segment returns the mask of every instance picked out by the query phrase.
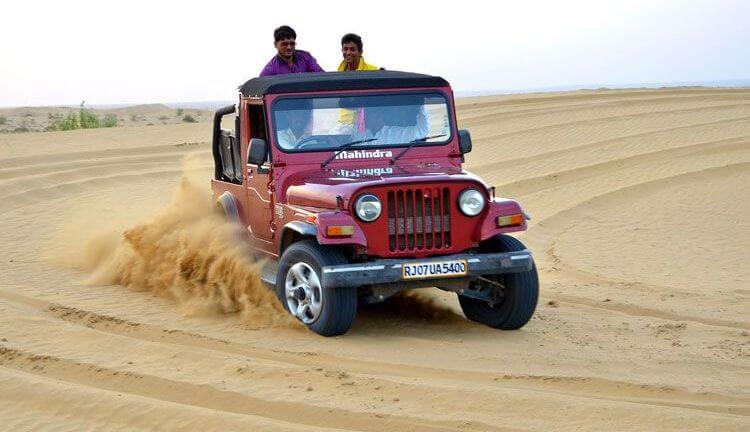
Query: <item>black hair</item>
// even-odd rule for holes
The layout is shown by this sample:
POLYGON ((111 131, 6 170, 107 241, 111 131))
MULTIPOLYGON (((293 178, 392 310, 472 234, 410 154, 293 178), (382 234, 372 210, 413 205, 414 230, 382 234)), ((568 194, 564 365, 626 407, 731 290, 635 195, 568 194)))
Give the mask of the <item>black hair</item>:
POLYGON ((342 48, 345 43, 349 43, 354 42, 357 46, 359 51, 362 52, 363 50, 363 45, 361 37, 358 35, 353 33, 350 33, 346 34, 342 37, 341 42, 342 48))
POLYGON ((274 42, 278 42, 282 40, 289 39, 296 39, 296 34, 295 30, 290 27, 291 26, 283 25, 274 30, 274 42))

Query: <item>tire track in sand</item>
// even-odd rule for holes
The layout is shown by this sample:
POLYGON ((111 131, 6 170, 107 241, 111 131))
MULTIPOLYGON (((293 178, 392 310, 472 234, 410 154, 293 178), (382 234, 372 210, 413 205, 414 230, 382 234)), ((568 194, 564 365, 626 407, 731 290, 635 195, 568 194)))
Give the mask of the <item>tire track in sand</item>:
POLYGON ((497 185, 497 189, 510 196, 520 197, 552 188, 561 187, 588 178, 610 173, 616 170, 627 170, 646 163, 710 153, 727 153, 739 150, 746 151, 750 146, 750 136, 702 142, 695 144, 640 154, 594 164, 587 165, 567 170, 563 170, 537 177, 533 177, 509 183, 497 185))
POLYGON ((475 421, 469 426, 462 422, 443 422, 386 414, 375 414, 356 412, 335 408, 323 408, 297 402, 271 401, 232 391, 222 390, 206 384, 193 384, 136 372, 122 371, 48 355, 39 355, 0 345, 0 366, 82 385, 115 392, 123 392, 185 405, 189 405, 238 414, 248 414, 301 425, 343 429, 367 432, 380 432, 384 430, 454 431, 463 430, 490 431, 498 429, 475 421))
MULTIPOLYGON (((420 378, 424 382, 409 384, 415 387, 443 381, 457 383, 469 381, 480 387, 491 383, 491 387, 514 389, 592 399, 678 408, 744 416, 750 416, 750 401, 711 393, 694 393, 671 387, 634 384, 597 378, 583 377, 510 375, 499 376, 495 373, 425 367, 352 359, 320 353, 269 350, 203 335, 136 322, 94 312, 51 303, 41 300, 0 290, 0 297, 25 305, 54 318, 98 331, 160 344, 167 344, 232 354, 304 368, 330 368, 334 365, 348 373, 364 376, 374 376, 387 381, 398 381, 404 378, 420 378)), ((431 384, 423 391, 430 391, 431 384)))
MULTIPOLYGON (((565 262, 553 252, 557 238, 570 228, 575 220, 580 220, 582 216, 578 215, 582 208, 594 205, 606 206, 607 202, 623 200, 622 196, 635 195, 660 188, 667 184, 675 184, 676 182, 689 183, 694 175, 722 176, 746 171, 750 165, 750 161, 715 167, 708 167, 695 171, 690 171, 614 189, 604 193, 588 197, 572 206, 544 218, 537 222, 531 236, 545 252, 548 261, 554 263, 555 270, 564 272, 576 279, 588 280, 607 285, 626 286, 633 283, 614 279, 581 270, 565 262)), ((739 330, 750 330, 750 323, 745 322, 693 316, 630 304, 615 303, 608 305, 603 305, 599 302, 578 296, 558 294, 559 298, 564 298, 572 303, 576 303, 590 307, 638 317, 650 317, 668 320, 693 322, 707 326, 724 327, 739 330)), ((741 145, 746 146, 744 140, 741 145)))

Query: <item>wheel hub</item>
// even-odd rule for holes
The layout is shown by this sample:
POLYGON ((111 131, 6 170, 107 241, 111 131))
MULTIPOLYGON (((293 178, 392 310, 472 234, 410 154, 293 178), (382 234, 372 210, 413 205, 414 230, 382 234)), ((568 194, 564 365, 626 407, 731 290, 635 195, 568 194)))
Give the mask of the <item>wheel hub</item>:
POLYGON ((303 287, 299 287, 293 291, 293 296, 299 301, 304 301, 306 298, 306 292, 304 288, 303 287))
POLYGON ((322 309, 323 295, 321 287, 320 279, 314 269, 306 263, 299 262, 292 265, 287 272, 285 283, 285 294, 287 306, 290 312, 304 323, 309 324, 315 321, 319 316, 322 309))

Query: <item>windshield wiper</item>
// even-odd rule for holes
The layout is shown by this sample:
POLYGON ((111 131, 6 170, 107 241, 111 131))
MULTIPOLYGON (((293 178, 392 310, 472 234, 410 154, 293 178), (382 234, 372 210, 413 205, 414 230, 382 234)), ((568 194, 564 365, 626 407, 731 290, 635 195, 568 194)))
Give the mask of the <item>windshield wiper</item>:
POLYGON ((399 154, 391 158, 390 163, 393 164, 400 158, 408 151, 419 143, 430 139, 442 137, 446 136, 446 134, 439 134, 437 135, 427 136, 410 141, 408 146, 399 154))
POLYGON ((323 168, 345 150, 355 145, 370 142, 376 140, 378 138, 370 138, 366 139, 358 140, 341 145, 335 153, 321 164, 321 168, 323 168))

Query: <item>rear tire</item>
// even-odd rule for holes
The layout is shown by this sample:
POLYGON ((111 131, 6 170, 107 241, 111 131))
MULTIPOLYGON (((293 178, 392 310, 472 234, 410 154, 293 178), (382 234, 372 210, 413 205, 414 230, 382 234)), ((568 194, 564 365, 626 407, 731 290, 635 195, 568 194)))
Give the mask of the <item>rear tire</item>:
POLYGON ((223 214, 226 220, 233 223, 240 223, 239 214, 236 202, 232 194, 228 192, 225 192, 217 198, 215 208, 217 213, 223 214))
POLYGON ((355 318, 357 307, 357 290, 345 287, 327 288, 322 285, 322 266, 346 264, 347 260, 339 250, 320 245, 314 240, 303 240, 293 244, 286 249, 280 259, 276 281, 277 294, 284 308, 301 321, 312 331, 324 336, 333 336, 345 333, 351 326, 355 318))
MULTIPOLYGON (((496 328, 506 330, 514 330, 523 327, 532 317, 537 305, 539 286, 537 270, 532 261, 532 268, 528 272, 484 276, 487 278, 503 284, 505 288, 502 292, 502 302, 492 305, 488 301, 458 295, 458 299, 465 316, 469 319, 496 328)), ((483 249, 487 252, 506 252, 521 251, 526 249, 522 242, 512 237, 504 235, 498 235, 483 244, 483 249)))

